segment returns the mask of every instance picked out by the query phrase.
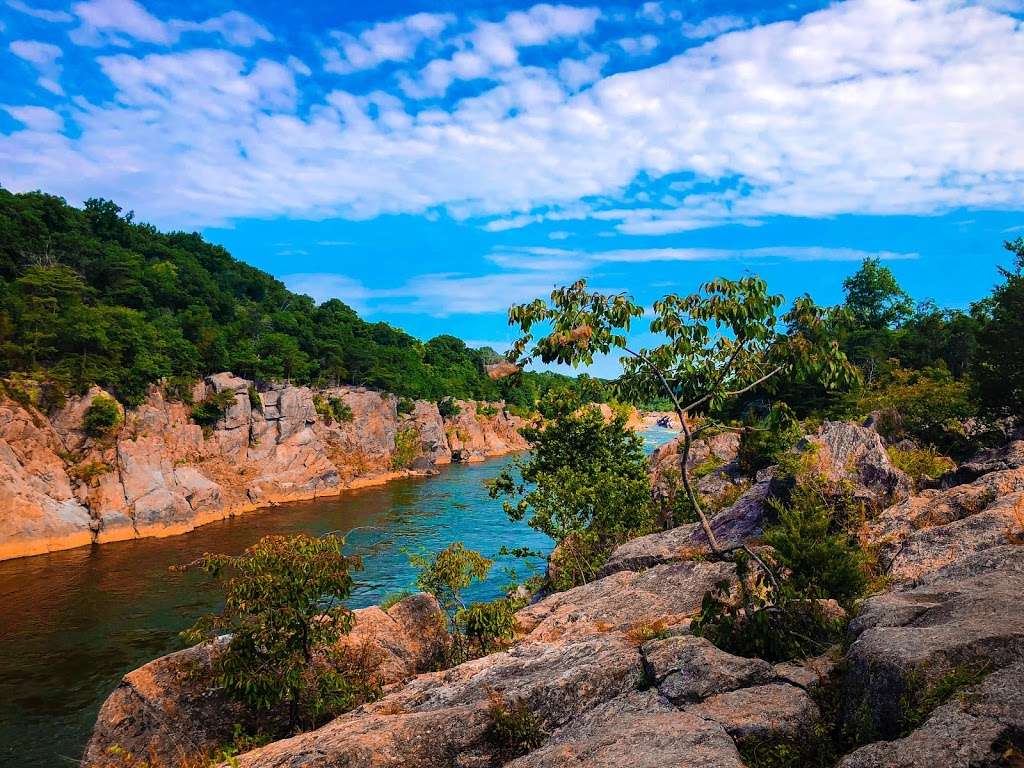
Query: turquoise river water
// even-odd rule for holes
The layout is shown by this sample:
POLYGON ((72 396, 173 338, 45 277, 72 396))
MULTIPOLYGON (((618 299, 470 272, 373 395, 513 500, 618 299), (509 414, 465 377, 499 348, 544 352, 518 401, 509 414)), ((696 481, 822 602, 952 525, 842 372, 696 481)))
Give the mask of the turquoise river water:
MULTIPOLYGON (((387 594, 410 588, 416 577, 408 561, 407 551, 436 551, 457 540, 497 560, 489 579, 469 592, 472 600, 499 597, 508 581, 505 568, 515 565, 522 575, 522 563, 496 556, 503 545, 549 550, 552 542, 522 523, 510 523, 498 502, 489 498, 483 484, 512 459, 502 458, 481 464, 448 466, 436 477, 399 480, 380 487, 352 491, 331 499, 282 505, 202 527, 188 534, 162 539, 143 539, 0 562, 0 766, 35 768, 77 764, 101 703, 125 673, 154 658, 182 647, 177 634, 202 614, 217 608, 217 595, 211 584, 198 573, 170 573, 169 566, 191 561, 205 552, 238 553, 266 534, 349 532, 349 550, 363 556, 365 565, 350 603, 353 608, 374 604, 387 594)), ((656 428, 643 434, 649 450, 674 435, 656 428)))

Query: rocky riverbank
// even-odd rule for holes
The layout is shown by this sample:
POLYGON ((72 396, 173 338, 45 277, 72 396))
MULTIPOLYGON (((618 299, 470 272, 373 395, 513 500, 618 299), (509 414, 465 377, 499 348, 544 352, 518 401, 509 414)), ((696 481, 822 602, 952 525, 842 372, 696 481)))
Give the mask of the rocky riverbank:
MULTIPOLYGON (((870 512, 863 545, 877 549, 886 588, 863 601, 848 628, 847 643, 818 658, 776 664, 733 656, 688 630, 706 592, 721 581, 736 583, 734 565, 709 559, 701 531, 690 524, 628 542, 614 554, 598 581, 544 598, 517 613, 519 640, 509 649, 440 672, 425 672, 436 638, 407 647, 437 607, 421 595, 384 612, 371 608, 359 614, 355 630, 376 644, 393 643, 396 661, 387 668, 384 696, 313 731, 269 744, 237 758, 243 768, 346 767, 461 768, 504 765, 516 768, 628 768, 837 765, 847 768, 1020 765, 1024 749, 1024 619, 1019 604, 1024 588, 1024 440, 977 457, 915 496, 910 478, 894 466, 879 435, 855 424, 826 423, 800 446, 821 472, 841 482, 870 512), (526 712, 540 744, 514 757, 494 734, 494 697, 526 712), (823 764, 829 734, 843 733, 844 753, 823 764)), ((155 754, 171 766, 182 738, 201 751, 224 741, 236 716, 202 674, 210 645, 158 659, 128 676, 103 707, 84 765, 104 766, 114 744, 138 754, 155 754)), ((774 475, 770 470, 751 480, 734 502, 716 514, 713 526, 724 541, 756 541, 765 523, 774 475)), ((734 442, 720 439, 700 447, 693 462, 717 456, 719 481, 731 483, 736 473, 734 442)), ((657 469, 672 452, 667 447, 652 462, 657 469)))
POLYGON ((48 413, 0 396, 0 560, 137 537, 178 535, 203 524, 282 502, 318 498, 412 474, 423 474, 454 460, 473 462, 527 448, 518 431, 523 422, 506 411, 503 403, 456 402, 459 412, 445 419, 434 402, 417 401, 400 408, 397 396, 352 386, 320 390, 278 383, 257 389, 252 382, 223 372, 206 378, 190 394, 194 403, 221 396, 226 405, 222 417, 205 430, 190 418, 191 407, 153 386, 143 404, 123 414, 123 423, 111 436, 89 437, 84 428, 84 417, 91 403, 104 392, 96 388, 48 413), (340 420, 318 412, 317 405, 333 398, 340 400, 350 417, 340 420))

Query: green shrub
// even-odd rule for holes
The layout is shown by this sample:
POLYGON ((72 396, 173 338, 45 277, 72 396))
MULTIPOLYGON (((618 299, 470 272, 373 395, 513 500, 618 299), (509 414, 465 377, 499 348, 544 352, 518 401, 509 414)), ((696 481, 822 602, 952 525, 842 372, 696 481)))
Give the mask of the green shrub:
POLYGON ((335 422, 342 423, 352 422, 354 418, 354 414, 349 406, 342 398, 335 396, 330 396, 326 398, 316 393, 313 397, 314 407, 318 415, 323 419, 326 424, 330 425, 335 422))
POLYGON ((235 393, 230 390, 223 390, 215 393, 192 407, 191 414, 192 420, 206 430, 212 429, 225 415, 228 409, 235 404, 235 393))
POLYGON ((450 419, 459 415, 461 411, 460 407, 453 397, 449 397, 439 400, 437 404, 439 412, 442 418, 446 419, 450 419))
POLYGON ((351 408, 342 398, 335 396, 328 397, 328 404, 334 419, 340 423, 348 423, 354 421, 354 415, 351 408))
POLYGON ((540 720, 523 699, 514 699, 510 702, 505 700, 497 693, 492 691, 489 695, 488 713, 490 720, 488 735, 498 752, 501 759, 505 762, 526 754, 540 747, 546 736, 540 720))
POLYGON ((941 455, 934 447, 906 449, 894 447, 888 447, 887 452, 893 465, 910 476, 914 482, 916 488, 920 488, 924 481, 937 479, 947 472, 955 469, 956 465, 950 458, 941 455))
POLYGON ((368 677, 368 659, 357 654, 335 658, 333 646, 354 625, 353 613, 344 605, 354 586, 351 571, 362 567, 359 558, 343 555, 344 539, 333 535, 317 538, 301 534, 293 536, 266 536, 239 556, 207 555, 183 568, 197 568, 224 583, 224 600, 222 612, 203 617, 182 636, 193 643, 221 634, 232 635, 229 644, 215 659, 215 672, 228 694, 256 710, 271 711, 283 704, 288 708, 289 731, 303 724, 314 727, 325 717, 355 706, 376 688, 368 677))
POLYGON ((111 472, 113 468, 109 464, 99 461, 90 461, 90 462, 72 467, 68 470, 68 474, 73 478, 81 481, 90 486, 94 487, 97 480, 102 476, 111 472))
POLYGON ((463 631, 472 655, 486 655, 510 641, 514 638, 517 624, 515 619, 512 601, 506 598, 502 598, 489 602, 476 602, 463 609, 457 614, 456 619, 463 631))
POLYGON ((737 459, 740 470, 748 476, 753 476, 760 470, 778 463, 783 455, 788 452, 799 440, 803 433, 800 423, 789 407, 784 403, 776 403, 764 418, 750 423, 740 437, 737 459))
POLYGON ((867 584, 865 559, 854 538, 846 530, 834 528, 833 511, 807 484, 800 484, 791 494, 789 504, 785 505, 774 499, 769 501, 778 516, 778 522, 765 532, 764 541, 773 548, 774 561, 786 570, 786 586, 796 597, 814 599, 833 599, 848 607, 865 592, 867 584))
POLYGON ((421 448, 421 437, 417 427, 411 425, 400 428, 395 434, 395 446, 391 461, 392 468, 396 470, 407 469, 420 456, 421 448))
POLYGON ((259 392, 254 386, 249 386, 247 391, 248 397, 252 411, 262 411, 263 407, 263 402, 259 392))
POLYGON ((497 415, 498 411, 493 405, 483 402, 479 402, 476 406, 476 412, 477 416, 490 417, 497 415))
POLYGON ((119 404, 113 399, 102 395, 94 398, 85 412, 83 419, 83 428, 87 435, 96 438, 111 436, 123 422, 123 417, 119 404))
POLYGON ((720 649, 738 656, 762 658, 772 663, 817 655, 842 639, 843 623, 829 618, 816 601, 790 598, 784 594, 765 596, 749 595, 751 610, 738 604, 730 597, 729 582, 724 581, 705 594, 700 612, 691 624, 693 634, 707 639, 720 649))
POLYGON ((598 408, 580 407, 559 393, 545 399, 544 408, 552 417, 543 427, 528 427, 521 430, 532 449, 529 455, 514 462, 487 485, 492 498, 505 498, 504 509, 512 521, 528 520, 528 525, 555 540, 565 564, 556 588, 566 588, 592 580, 613 549, 622 541, 653 530, 655 517, 651 496, 647 460, 640 437, 626 427, 620 415, 606 423, 598 408))
POLYGON ((955 380, 945 368, 929 368, 918 372, 895 367, 888 378, 871 389, 858 393, 855 397, 858 410, 863 413, 881 412, 878 431, 890 440, 910 438, 921 444, 933 446, 943 453, 957 457, 963 457, 972 453, 984 444, 988 437, 984 428, 969 434, 965 426, 978 418, 978 405, 973 395, 971 382, 967 379, 955 380))
POLYGON ((415 405, 414 401, 412 399, 405 397, 399 398, 396 407, 398 415, 407 415, 413 412, 415 405))
POLYGON ((466 549, 462 542, 454 542, 447 547, 431 556, 420 554, 409 555, 411 564, 418 569, 417 584, 419 589, 434 596, 445 613, 452 641, 448 653, 448 662, 451 666, 469 659, 469 650, 462 632, 463 624, 460 618, 466 609, 462 597, 462 592, 474 582, 485 580, 494 562, 475 551, 466 549))

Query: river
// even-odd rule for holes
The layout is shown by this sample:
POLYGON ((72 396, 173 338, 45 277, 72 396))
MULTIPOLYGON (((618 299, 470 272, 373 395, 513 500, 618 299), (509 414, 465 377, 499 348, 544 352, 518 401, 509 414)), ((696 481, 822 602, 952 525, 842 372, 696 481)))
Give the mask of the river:
MULTIPOLYGON (((499 597, 508 581, 505 568, 515 565, 523 576, 522 562, 496 556, 503 545, 550 550, 550 540, 521 523, 510 523, 498 502, 488 497, 483 483, 513 459, 507 457, 479 464, 446 466, 436 477, 404 479, 322 500, 287 504, 207 525, 187 534, 163 539, 143 539, 82 548, 0 563, 0 765, 39 768, 76 764, 94 723, 99 706, 125 673, 152 659, 183 647, 177 635, 200 615, 218 608, 217 591, 198 573, 170 573, 169 566, 191 561, 205 552, 238 553, 266 534, 349 532, 349 551, 363 555, 365 567, 357 576, 358 586, 349 603, 354 608, 374 604, 387 594, 411 588, 416 577, 406 553, 438 551, 456 539, 497 560, 488 580, 469 591, 472 600, 499 597)), ((675 434, 658 428, 643 433, 648 451, 675 434)))

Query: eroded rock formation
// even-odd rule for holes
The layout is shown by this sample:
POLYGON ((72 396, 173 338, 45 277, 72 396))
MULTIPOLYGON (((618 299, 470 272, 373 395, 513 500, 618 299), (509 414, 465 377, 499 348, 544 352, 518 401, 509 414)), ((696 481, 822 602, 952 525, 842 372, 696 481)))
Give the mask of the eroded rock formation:
POLYGON ((505 411, 502 403, 462 403, 460 415, 446 423, 434 402, 418 401, 409 414, 399 414, 396 396, 351 386, 314 392, 306 387, 274 384, 257 391, 251 382, 224 372, 206 378, 191 395, 196 402, 221 394, 228 403, 222 418, 206 431, 191 419, 189 405, 168 399, 154 386, 141 406, 124 414, 124 424, 109 438, 88 437, 82 420, 92 401, 103 393, 96 388, 47 415, 0 398, 0 559, 143 536, 163 536, 184 532, 211 521, 281 502, 315 498, 417 472, 426 472, 453 459, 477 460, 527 448, 518 430, 522 422, 505 411), (339 420, 317 413, 317 400, 324 402, 338 398, 351 413, 351 420, 339 420), (398 456, 397 443, 412 444, 412 456, 398 456))

